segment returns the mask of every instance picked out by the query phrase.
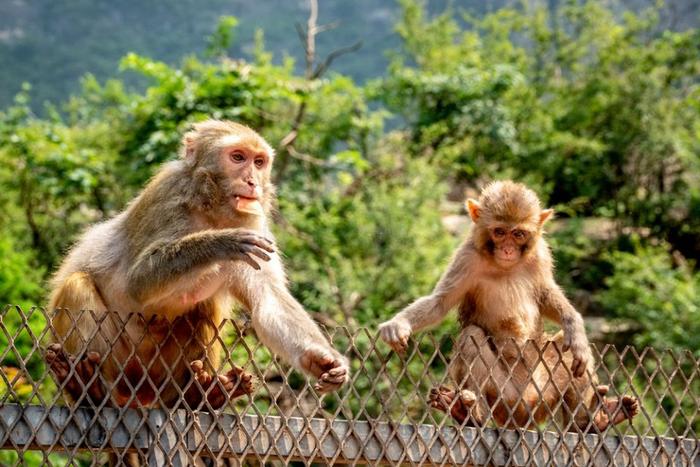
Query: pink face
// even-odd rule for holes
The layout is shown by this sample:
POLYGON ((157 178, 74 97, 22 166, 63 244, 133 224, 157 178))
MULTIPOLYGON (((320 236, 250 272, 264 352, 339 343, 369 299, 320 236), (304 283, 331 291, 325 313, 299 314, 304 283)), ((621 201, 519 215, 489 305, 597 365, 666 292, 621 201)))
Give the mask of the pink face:
POLYGON ((493 252, 496 262, 500 265, 506 267, 511 267, 518 263, 527 248, 532 236, 531 232, 518 226, 513 227, 504 225, 495 227, 489 230, 490 238, 494 245, 493 252))
POLYGON ((255 200, 263 198, 265 186, 269 183, 271 166, 271 152, 268 146, 260 138, 244 137, 236 135, 229 135, 220 141, 222 148, 220 162, 229 181, 230 192, 234 198, 241 198, 255 200))

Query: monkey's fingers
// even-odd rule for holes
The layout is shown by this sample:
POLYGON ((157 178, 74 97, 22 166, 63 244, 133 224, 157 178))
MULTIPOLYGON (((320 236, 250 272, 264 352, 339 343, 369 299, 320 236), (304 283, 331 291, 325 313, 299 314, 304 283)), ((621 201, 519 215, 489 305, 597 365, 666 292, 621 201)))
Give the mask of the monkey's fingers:
POLYGON ((327 372, 328 375, 333 376, 343 376, 347 374, 348 373, 348 369, 347 368, 342 366, 338 366, 331 369, 327 372))
POLYGON ((265 261, 270 261, 271 257, 267 254, 261 249, 256 247, 248 247, 248 249, 247 253, 250 254, 254 255, 261 259, 265 261))
POLYGON ((98 366, 101 361, 101 357, 99 353, 92 351, 87 354, 85 358, 76 365, 76 371, 83 383, 83 384, 87 386, 87 392, 90 398, 95 402, 102 401, 106 396, 104 388, 99 378, 100 377, 93 379, 98 370, 98 366))
POLYGON ((251 257, 249 253, 244 252, 236 256, 235 259, 237 259, 245 262, 255 269, 256 270, 260 270, 261 266, 251 257))
POLYGON ((248 233, 250 234, 245 234, 241 237, 241 241, 245 243, 250 244, 267 251, 271 253, 275 252, 275 247, 272 241, 254 233, 248 233))
POLYGON ((580 357, 574 357, 572 364, 572 372, 575 378, 582 377, 585 372, 587 366, 587 362, 585 358, 578 356, 580 357))
POLYGON ((204 363, 200 360, 195 360, 190 363, 190 367, 195 377, 204 390, 205 390, 211 385, 212 379, 211 375, 204 368, 204 363))
POLYGON ((218 381, 221 385, 225 393, 231 392, 234 388, 237 382, 237 378, 229 378, 228 376, 224 375, 217 375, 218 381))
POLYGON ((226 375, 233 383, 233 392, 231 393, 231 397, 237 397, 244 394, 249 394, 253 392, 254 384, 253 379, 253 375, 244 371, 242 367, 234 365, 232 369, 227 372, 226 375))
POLYGON ((96 366, 99 364, 100 358, 99 354, 96 352, 89 352, 85 357, 76 364, 76 372, 80 377, 84 383, 87 383, 93 376, 96 370, 96 366))
POLYGON ((302 368, 303 369, 314 377, 319 378, 325 373, 334 368, 344 366, 343 362, 329 351, 322 348, 314 347, 305 351, 301 356, 299 362, 302 368))
POLYGON ((571 339, 570 335, 565 335, 564 338, 562 345, 562 352, 568 352, 571 348, 571 339))
POLYGON ((328 381, 319 381, 314 385, 314 388, 318 393, 323 394, 331 392, 337 390, 343 383, 335 383, 328 381))
POLYGON ((314 387, 318 391, 322 393, 331 391, 336 389, 343 385, 348 379, 348 368, 344 366, 338 366, 322 374, 314 387))
POLYGON ((73 357, 65 353, 61 345, 56 343, 49 345, 45 353, 45 360, 49 366, 50 369, 59 384, 63 384, 70 374, 73 358, 73 357))
POLYGON ((232 368, 225 374, 229 377, 235 377, 238 375, 245 374, 244 369, 241 367, 233 363, 232 368))
POLYGON ((340 373, 331 374, 331 372, 325 373, 319 378, 324 382, 335 384, 342 384, 346 381, 347 377, 347 371, 344 370, 340 373))
POLYGON ((627 418, 631 419, 639 413, 639 402, 637 398, 632 396, 624 395, 621 400, 622 406, 622 410, 625 414, 627 418))
POLYGON ((410 335, 395 325, 387 327, 387 331, 388 337, 387 341, 394 351, 401 354, 405 353, 408 347, 408 340, 410 335))
POLYGON ((390 342, 390 345, 395 352, 401 354, 401 355, 405 354, 408 346, 408 338, 400 339, 396 339, 390 342))

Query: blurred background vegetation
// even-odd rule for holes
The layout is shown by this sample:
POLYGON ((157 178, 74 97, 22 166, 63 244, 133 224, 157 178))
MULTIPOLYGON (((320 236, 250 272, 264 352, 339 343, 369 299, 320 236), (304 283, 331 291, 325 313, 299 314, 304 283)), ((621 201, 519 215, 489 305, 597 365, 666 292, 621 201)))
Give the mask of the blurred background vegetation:
MULTIPOLYGON (((700 358, 700 29, 700 7, 693 0, 676 0, 667 4, 643 1, 392 1, 322 1, 318 24, 339 23, 316 37, 318 47, 313 63, 307 63, 293 23, 306 24, 307 2, 225 0, 136 2, 19 0, 4 2, 0 33, 0 301, 28 307, 46 304, 46 280, 83 227, 119 212, 164 161, 175 158, 180 136, 190 123, 209 117, 238 120, 258 129, 279 151, 275 169, 280 192, 275 231, 286 258, 294 293, 319 321, 327 326, 373 327, 431 288, 469 226, 462 203, 490 179, 513 178, 529 184, 558 214, 549 235, 558 265, 557 276, 585 317, 595 341, 686 349, 700 358), (362 40, 362 48, 336 57, 333 53, 362 40), (296 136, 291 146, 281 142, 292 130, 296 136)), ((454 319, 442 325, 445 330, 456 327, 454 319)), ((29 323, 41 330, 41 319, 29 323)))

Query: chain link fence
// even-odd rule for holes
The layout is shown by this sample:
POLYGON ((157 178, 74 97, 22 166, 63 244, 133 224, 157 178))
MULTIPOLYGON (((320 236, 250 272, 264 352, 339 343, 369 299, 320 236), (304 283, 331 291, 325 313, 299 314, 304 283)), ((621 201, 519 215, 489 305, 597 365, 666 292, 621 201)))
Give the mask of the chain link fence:
POLYGON ((448 375, 449 363, 457 358, 458 336, 437 336, 428 332, 413 337, 405 356, 395 355, 377 336, 375 329, 328 329, 329 340, 351 361, 351 380, 337 393, 318 395, 311 380, 278 361, 257 340, 245 321, 233 320, 207 324, 213 331, 208 342, 192 342, 191 321, 166 326, 135 314, 122 319, 85 312, 70 315, 70 332, 59 338, 45 309, 8 306, 0 311, 0 432, 2 465, 80 465, 108 463, 122 465, 212 465, 285 463, 348 464, 603 465, 700 465, 700 445, 696 437, 700 427, 700 361, 691 353, 609 346, 593 347, 595 376, 572 390, 578 394, 576 408, 567 404, 569 387, 559 381, 569 373, 566 355, 553 345, 498 346, 491 342, 476 343, 477 359, 464 362, 467 370, 458 385, 448 375), (442 398, 443 411, 427 402, 433 388, 451 388, 471 388, 486 417, 459 417, 461 398, 442 398), (601 432, 594 422, 599 413, 613 419, 626 408, 612 402, 626 394, 638 402, 639 414, 601 432), (207 386, 194 377, 189 362, 202 358, 204 367, 230 377, 207 386), (103 347, 129 349, 121 358, 89 353, 98 344, 103 347), (252 374, 253 392, 232 399, 246 379, 242 374, 252 374), (474 364, 488 367, 489 377, 480 382, 468 380, 475 374, 474 364), (222 361, 207 361, 205 348, 221 346, 222 361), (516 388, 516 400, 505 399, 506 387, 516 388), (481 357, 488 352, 499 354, 495 363, 481 357), (576 414, 588 414, 587 423, 575 423, 576 414), (47 353, 53 357, 53 368, 66 371, 52 372, 47 363, 47 353), (499 355, 503 347, 516 349, 515 355, 499 355), (601 383, 610 387, 606 395, 598 387, 601 383), (488 387, 500 389, 491 395, 488 387), (96 329, 90 336, 83 330, 96 329))

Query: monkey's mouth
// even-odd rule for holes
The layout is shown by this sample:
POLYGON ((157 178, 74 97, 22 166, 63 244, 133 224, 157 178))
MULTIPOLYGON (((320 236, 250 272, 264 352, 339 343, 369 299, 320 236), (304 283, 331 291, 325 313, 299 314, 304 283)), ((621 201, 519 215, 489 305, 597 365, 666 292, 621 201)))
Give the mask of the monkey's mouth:
POLYGON ((506 254, 499 250, 496 250, 494 256, 497 262, 505 266, 511 266, 517 263, 520 259, 520 255, 515 255, 511 254, 511 255, 506 254))
POLYGON ((257 197, 250 197, 242 195, 234 195, 233 205, 236 210, 240 212, 261 216, 264 215, 264 211, 262 205, 257 197))

